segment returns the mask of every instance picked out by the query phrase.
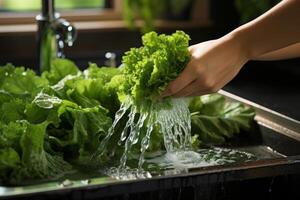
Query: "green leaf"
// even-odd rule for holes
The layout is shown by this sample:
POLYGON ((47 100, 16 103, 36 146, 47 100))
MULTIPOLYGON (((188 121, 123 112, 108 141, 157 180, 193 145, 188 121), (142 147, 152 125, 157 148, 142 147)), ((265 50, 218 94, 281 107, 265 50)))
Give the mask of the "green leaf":
POLYGON ((9 148, 1 149, 0 150, 0 180, 2 176, 3 179, 8 179, 13 170, 19 167, 20 165, 20 158, 17 152, 12 148, 8 147, 9 148))
POLYGON ((111 67, 100 67, 98 66, 94 63, 89 63, 89 67, 88 68, 84 73, 86 74, 86 78, 93 79, 100 79, 104 82, 102 83, 107 83, 115 76, 121 74, 121 70, 117 68, 111 67))
POLYGON ((0 90, 4 91, 13 95, 21 95, 29 97, 34 96, 43 88, 48 85, 48 81, 45 79, 38 76, 31 70, 27 69, 26 71, 24 67, 19 67, 15 68, 13 65, 9 64, 5 65, 7 66, 0 67, 0 90))
POLYGON ((68 75, 76 75, 79 71, 79 70, 75 64, 75 63, 69 60, 65 59, 57 59, 53 61, 51 65, 50 71, 47 71, 43 72, 42 77, 46 78, 52 86, 53 85, 57 83, 68 75))
POLYGON ((60 117, 64 124, 65 129, 60 132, 53 130, 49 132, 49 137, 50 141, 53 145, 63 149, 67 153, 71 148, 73 153, 70 155, 70 159, 74 162, 79 165, 87 165, 95 161, 91 160, 93 154, 99 146, 101 141, 105 136, 108 130, 112 123, 112 119, 107 116, 107 110, 99 106, 95 107, 89 108, 80 108, 64 107, 60 117), (86 160, 82 163, 81 160, 86 160), (88 158, 90 159, 88 163, 88 158))
POLYGON ((45 143, 46 129, 48 125, 48 122, 37 124, 30 124, 25 121, 22 122, 26 127, 25 131, 20 140, 20 144, 22 149, 22 163, 24 167, 22 169, 19 173, 19 176, 23 177, 38 178, 55 178, 64 174, 70 171, 72 167, 68 163, 64 161, 62 157, 58 155, 52 155, 45 151, 45 143))
POLYGON ((0 117, 0 120, 5 123, 8 123, 12 121, 20 120, 24 119, 25 102, 23 100, 19 99, 13 99, 13 101, 3 103, 0 108, 0 112, 3 113, 0 117))
POLYGON ((199 97, 195 97, 190 103, 189 108, 193 112, 191 117, 192 125, 192 134, 197 136, 198 141, 199 139, 199 144, 222 144, 228 139, 239 133, 242 130, 249 130, 255 114, 254 110, 252 108, 239 103, 230 102, 226 101, 225 97, 218 94, 212 94, 199 97))

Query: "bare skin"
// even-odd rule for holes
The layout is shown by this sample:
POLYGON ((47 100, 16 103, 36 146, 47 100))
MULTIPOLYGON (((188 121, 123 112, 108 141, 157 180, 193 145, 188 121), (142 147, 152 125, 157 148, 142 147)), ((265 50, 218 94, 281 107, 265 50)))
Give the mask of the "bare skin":
POLYGON ((273 60, 281 60, 295 58, 300 57, 300 43, 296 43, 296 44, 291 45, 280 49, 278 50, 273 51, 262 55, 256 58, 253 59, 257 60, 266 60, 264 61, 273 60))
POLYGON ((202 95, 215 92, 220 89, 235 77, 248 60, 269 60, 290 58, 300 56, 300 27, 300 0, 284 0, 266 13, 254 20, 238 28, 219 39, 208 41, 194 45, 189 48, 191 55, 191 60, 183 71, 174 81, 170 82, 167 88, 162 95, 162 97, 170 96, 177 97, 202 95))

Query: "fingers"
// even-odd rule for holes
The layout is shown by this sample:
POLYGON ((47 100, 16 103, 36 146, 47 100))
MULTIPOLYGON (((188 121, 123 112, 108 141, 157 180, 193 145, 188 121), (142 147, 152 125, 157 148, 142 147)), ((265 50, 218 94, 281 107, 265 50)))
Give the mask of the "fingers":
POLYGON ((176 97, 180 97, 189 96, 196 92, 202 91, 201 90, 201 84, 199 80, 197 79, 181 90, 173 95, 171 96, 176 97))
POLYGON ((194 93, 187 96, 186 97, 203 96, 202 95, 210 94, 218 92, 216 91, 202 90, 204 91, 199 91, 194 93))
POLYGON ((180 97, 184 97, 199 96, 207 94, 214 93, 218 91, 218 87, 211 86, 207 86, 202 80, 198 79, 197 79, 187 86, 175 94, 171 96, 176 98, 180 97))
POLYGON ((193 69, 191 64, 189 63, 185 69, 183 71, 174 81, 170 82, 166 89, 162 94, 161 96, 164 97, 171 96, 175 94, 184 88, 196 79, 197 77, 195 73, 193 73, 193 69))

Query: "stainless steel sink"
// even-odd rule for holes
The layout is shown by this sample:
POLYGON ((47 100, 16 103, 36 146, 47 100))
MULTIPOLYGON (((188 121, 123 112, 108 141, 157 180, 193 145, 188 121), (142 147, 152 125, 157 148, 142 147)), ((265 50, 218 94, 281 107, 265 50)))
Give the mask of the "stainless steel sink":
MULTIPOLYGON (((250 132, 241 135, 228 142, 224 147, 242 150, 256 155, 258 159, 252 161, 222 165, 209 166, 196 168, 191 168, 185 171, 168 170, 168 173, 157 174, 150 178, 130 180, 119 180, 109 177, 101 175, 87 178, 79 177, 72 179, 41 183, 25 186, 0 186, 0 198, 25 199, 37 198, 42 197, 48 199, 55 199, 58 195, 64 198, 77 199, 116 198, 120 197, 121 200, 134 194, 137 199, 142 198, 151 199, 149 195, 157 196, 159 192, 167 192, 170 198, 175 195, 179 199, 185 199, 188 197, 178 197, 185 191, 189 195, 191 189, 195 198, 202 197, 205 199, 203 195, 210 191, 208 195, 212 196, 215 192, 224 190, 226 188, 238 188, 244 183, 248 183, 254 180, 269 180, 268 184, 272 185, 274 181, 274 177, 285 177, 290 176, 299 178, 300 172, 300 122, 249 101, 224 91, 220 91, 221 94, 227 97, 228 101, 238 101, 250 105, 256 109, 255 124, 250 132), (141 197, 144 195, 148 197, 141 197)), ((260 192, 258 182, 254 182, 249 188, 257 186, 260 192)), ((244 194, 246 199, 250 198, 251 194, 244 194)))

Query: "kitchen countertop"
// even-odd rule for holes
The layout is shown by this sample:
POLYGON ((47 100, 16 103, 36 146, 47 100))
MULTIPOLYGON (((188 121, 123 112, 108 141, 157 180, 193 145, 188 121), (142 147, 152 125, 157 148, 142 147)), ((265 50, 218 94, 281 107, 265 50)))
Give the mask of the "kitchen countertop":
POLYGON ((232 93, 283 114, 300 121, 300 88, 299 84, 300 78, 300 58, 291 60, 271 62, 253 61, 245 65, 236 78, 223 88, 224 90, 232 93))

